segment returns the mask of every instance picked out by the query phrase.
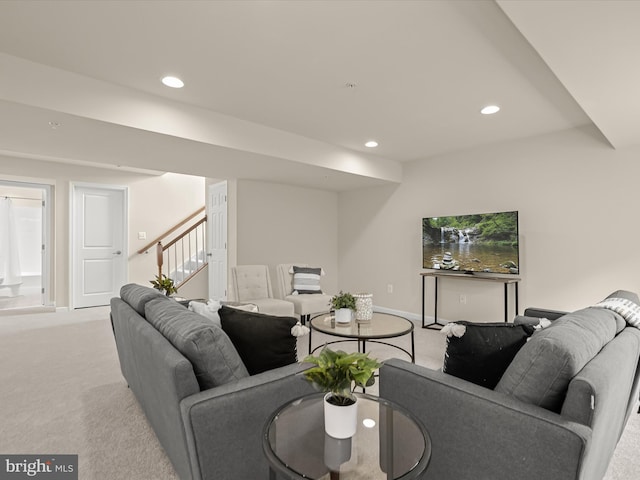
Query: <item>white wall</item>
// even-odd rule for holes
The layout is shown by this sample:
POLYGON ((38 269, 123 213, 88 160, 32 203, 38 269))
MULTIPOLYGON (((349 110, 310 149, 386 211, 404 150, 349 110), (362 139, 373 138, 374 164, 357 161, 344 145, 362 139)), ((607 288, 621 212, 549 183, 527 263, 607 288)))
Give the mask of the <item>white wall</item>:
POLYGON ((68 306, 69 290, 69 184, 73 182, 127 186, 129 190, 129 281, 145 285, 152 279, 157 272, 154 253, 139 255, 135 252, 157 236, 204 205, 205 186, 203 178, 176 174, 168 174, 157 176, 110 169, 104 169, 9 157, 0 155, 0 179, 13 180, 26 180, 53 185, 54 217, 53 221, 54 227, 53 247, 55 251, 53 260, 54 266, 53 293, 56 306, 68 306), (138 232, 147 232, 147 240, 138 240, 138 232))
MULTIPOLYGON (((613 151, 593 128, 585 128, 460 152, 406 164, 402 184, 339 193, 272 183, 245 180, 229 181, 229 264, 268 264, 274 277, 277 263, 303 262, 324 267, 323 288, 330 293, 340 290, 373 292, 374 304, 419 315, 421 299, 421 218, 431 216, 514 210, 520 211, 521 276, 520 307, 535 306, 572 310, 593 303, 617 288, 640 291, 635 267, 640 264, 640 252, 635 245, 640 232, 635 213, 640 147, 613 151), (388 294, 386 285, 393 284, 393 293, 388 294)), ((178 175, 153 176, 0 156, 0 178, 42 178, 55 185, 56 305, 68 305, 68 201, 70 181, 122 185, 129 186, 130 212, 130 280, 145 285, 155 272, 154 255, 138 256, 134 253, 145 242, 137 239, 138 231, 146 231, 149 240, 205 203, 205 187, 203 178, 178 175)), ((503 320, 503 285, 467 280, 443 280, 440 292, 440 314, 443 319, 498 321, 503 320), (466 306, 458 302, 460 293, 467 296, 466 306)), ((428 284, 428 314, 432 313, 432 283, 428 284)))
POLYGON ((280 263, 303 263, 324 268, 326 275, 322 277, 321 284, 324 291, 330 294, 336 293, 338 278, 338 194, 334 192, 272 183, 243 180, 238 180, 236 192, 236 225, 237 245, 236 260, 238 265, 259 264, 268 264, 274 289, 276 285, 276 265, 280 263))
POLYGON ((157 273, 155 248, 151 249, 148 254, 136 254, 137 250, 141 249, 152 240, 192 214, 205 205, 205 178, 171 173, 166 173, 160 176, 129 176, 122 178, 129 187, 129 281, 149 286, 149 282, 157 273), (138 239, 138 232, 146 232, 147 240, 138 239))
MULTIPOLYGON (((421 312, 421 221, 422 217, 519 210, 521 282, 520 287, 520 312, 528 305, 569 310, 591 305, 618 288, 640 292, 640 281, 635 270, 640 263, 640 250, 636 246, 640 225, 636 219, 640 147, 616 151, 604 143, 596 129, 584 128, 451 154, 406 164, 402 185, 340 193, 339 240, 340 288, 352 291, 368 291, 374 293, 374 304, 416 314, 421 312), (387 294, 387 284, 393 284, 393 294, 387 294)), ((452 320, 503 321, 503 284, 466 280, 446 279, 439 284, 439 316, 452 320), (467 295, 466 306, 459 303, 459 294, 467 295)), ((433 312, 433 283, 428 283, 428 316, 433 312)))

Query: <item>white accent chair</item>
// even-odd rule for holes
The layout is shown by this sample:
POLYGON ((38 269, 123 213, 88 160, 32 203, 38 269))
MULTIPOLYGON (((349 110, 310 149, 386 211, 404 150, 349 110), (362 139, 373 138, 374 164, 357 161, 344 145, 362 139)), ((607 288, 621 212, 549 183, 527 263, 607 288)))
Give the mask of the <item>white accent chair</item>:
POLYGON ((231 268, 231 273, 233 293, 235 301, 255 304, 258 308, 258 312, 272 315, 281 316, 294 316, 294 308, 291 303, 283 300, 274 298, 271 283, 268 267, 265 265, 239 265, 231 268))
POLYGON ((308 267, 309 265, 302 263, 292 263, 288 264, 280 264, 276 266, 278 292, 277 293, 280 298, 293 304, 295 313, 300 316, 303 325, 309 320, 312 314, 326 312, 330 310, 329 302, 332 296, 327 294, 292 294, 292 288, 293 277, 292 268, 294 265, 300 267, 308 267))

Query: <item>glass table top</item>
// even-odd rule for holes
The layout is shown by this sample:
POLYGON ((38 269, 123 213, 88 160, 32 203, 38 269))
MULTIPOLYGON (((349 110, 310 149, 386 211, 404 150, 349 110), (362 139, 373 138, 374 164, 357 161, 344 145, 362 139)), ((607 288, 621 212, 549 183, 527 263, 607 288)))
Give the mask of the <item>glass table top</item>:
POLYGON ((303 397, 285 405, 275 413, 265 426, 263 437, 263 448, 273 471, 280 473, 284 478, 297 479, 339 479, 344 480, 407 479, 414 478, 425 470, 431 456, 431 442, 425 428, 406 411, 394 403, 369 395, 357 393, 358 403, 358 427, 355 436, 345 439, 336 439, 327 435, 324 430, 323 392, 303 397))
POLYGON ((413 331, 414 327, 412 322, 400 316, 384 313, 374 312, 371 320, 366 322, 358 322, 354 320, 346 324, 336 323, 334 317, 329 313, 318 315, 311 319, 310 323, 312 328, 317 331, 332 335, 350 338, 368 339, 383 338, 389 338, 404 335, 413 331))

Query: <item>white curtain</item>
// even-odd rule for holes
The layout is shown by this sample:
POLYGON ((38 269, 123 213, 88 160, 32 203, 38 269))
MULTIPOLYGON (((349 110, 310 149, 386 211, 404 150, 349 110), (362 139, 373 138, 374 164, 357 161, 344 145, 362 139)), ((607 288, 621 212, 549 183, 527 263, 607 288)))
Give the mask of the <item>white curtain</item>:
POLYGON ((22 283, 21 271, 19 255, 19 244, 17 226, 11 198, 3 197, 0 200, 0 287, 3 286, 17 285, 22 283))

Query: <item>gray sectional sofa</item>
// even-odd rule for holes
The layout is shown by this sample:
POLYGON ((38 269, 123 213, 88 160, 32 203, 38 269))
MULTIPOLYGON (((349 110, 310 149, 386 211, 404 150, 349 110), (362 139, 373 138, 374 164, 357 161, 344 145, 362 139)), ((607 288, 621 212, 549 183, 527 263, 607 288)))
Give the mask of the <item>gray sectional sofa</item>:
POLYGON ((180 478, 184 480, 215 480, 268 478, 268 465, 262 451, 261 436, 263 425, 270 414, 285 402, 314 391, 300 373, 305 367, 296 363, 250 376, 228 336, 212 322, 150 288, 131 284, 121 288, 120 296, 111 300, 111 318, 122 372, 180 478))
MULTIPOLYGON (((454 376, 396 359, 385 362, 380 371, 380 395, 404 406, 425 424, 433 443, 431 462, 423 478, 438 480, 528 480, 602 480, 627 419, 637 407, 639 385, 640 329, 629 325, 622 316, 609 309, 591 307, 561 316, 556 312, 529 309, 525 314, 556 318, 549 327, 536 331, 515 355, 493 390, 454 376)), ((638 296, 630 292, 618 291, 611 296, 631 299, 638 305, 638 296)))

